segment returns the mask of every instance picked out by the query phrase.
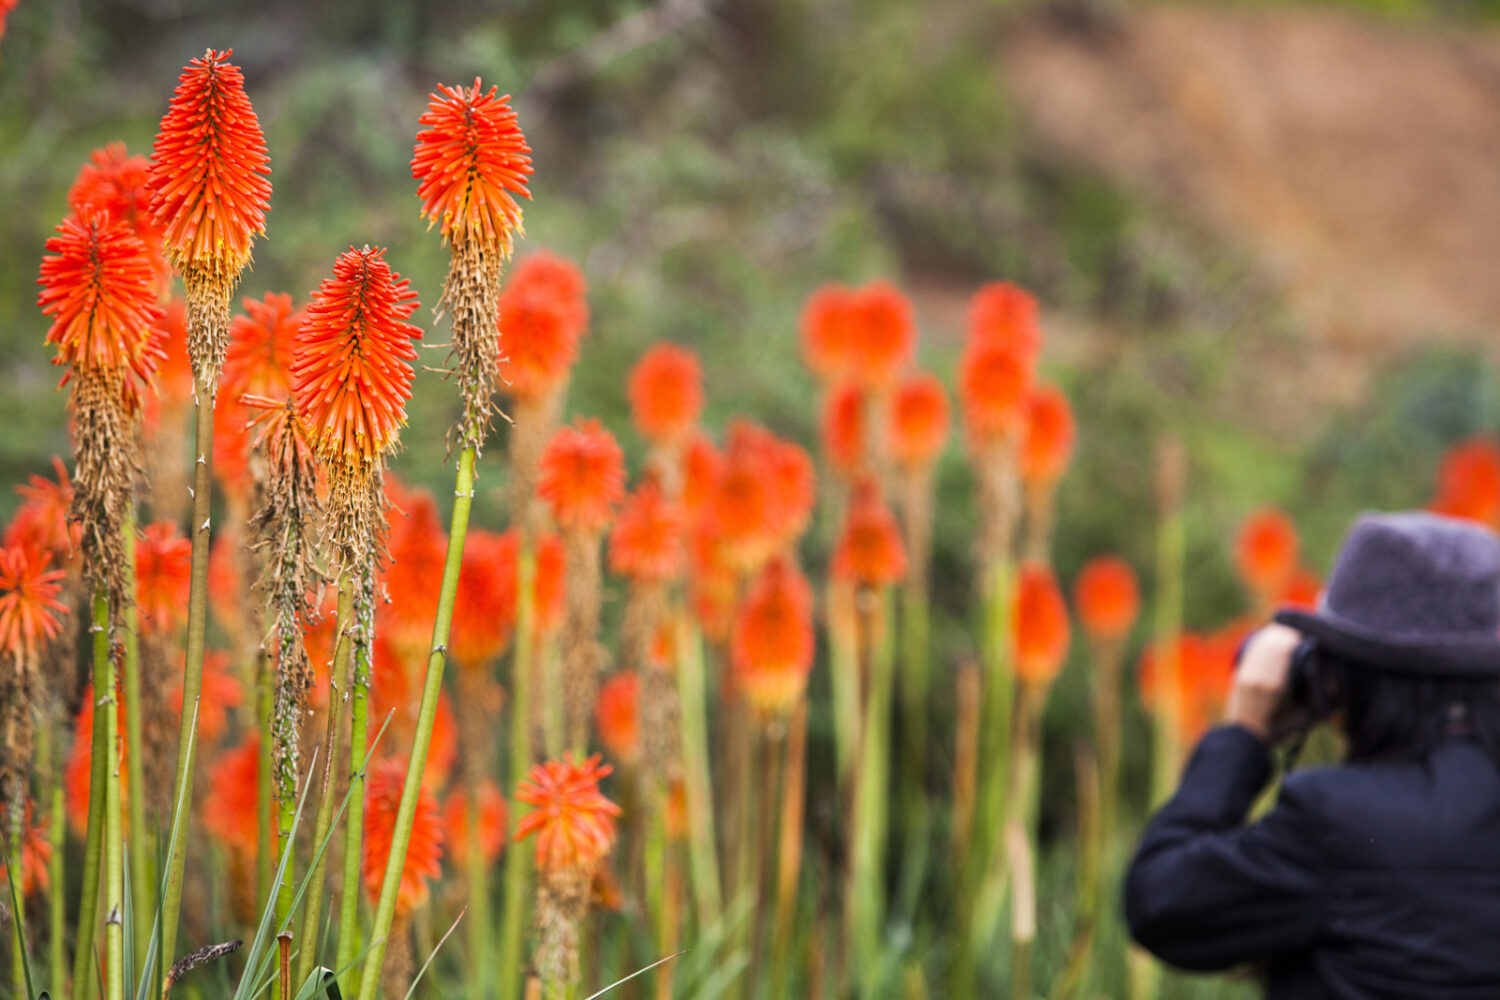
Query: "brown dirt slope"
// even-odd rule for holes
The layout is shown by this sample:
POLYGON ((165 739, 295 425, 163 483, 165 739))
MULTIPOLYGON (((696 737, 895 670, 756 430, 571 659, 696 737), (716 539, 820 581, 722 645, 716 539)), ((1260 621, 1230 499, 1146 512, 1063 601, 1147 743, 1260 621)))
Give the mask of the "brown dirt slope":
POLYGON ((1013 33, 1001 57, 1004 79, 1036 139, 1063 154, 1081 158, 1149 198, 1181 208, 1247 249, 1285 289, 1297 318, 1335 352, 1376 361, 1421 338, 1439 335, 1480 343, 1500 325, 1500 34, 1388 22, 1348 12, 1279 6, 1264 10, 1154 5, 1135 7, 1101 21, 1054 15, 1031 18, 1013 33))

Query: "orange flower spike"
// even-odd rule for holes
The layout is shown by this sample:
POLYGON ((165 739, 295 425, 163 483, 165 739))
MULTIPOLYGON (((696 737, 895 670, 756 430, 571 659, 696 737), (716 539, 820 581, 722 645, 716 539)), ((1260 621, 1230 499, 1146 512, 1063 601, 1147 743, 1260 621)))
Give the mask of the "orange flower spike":
POLYGON ((686 521, 678 506, 665 497, 657 481, 648 477, 626 500, 611 531, 609 543, 609 566, 612 573, 645 582, 668 582, 681 575, 686 559, 684 539, 686 521))
POLYGON ((991 282, 978 290, 971 300, 968 312, 968 333, 970 342, 992 344, 1014 355, 1028 365, 1034 363, 1041 350, 1043 338, 1038 318, 1038 303, 1032 295, 1012 282, 991 282))
POLYGON ((824 405, 822 425, 823 448, 833 469, 842 476, 853 477, 864 469, 867 445, 865 392, 857 385, 847 382, 829 394, 824 405))
POLYGON ((564 381, 577 356, 578 344, 589 322, 585 279, 574 264, 554 255, 542 252, 528 256, 517 265, 500 295, 498 305, 500 348, 499 376, 504 390, 517 399, 540 400, 564 381))
POLYGON ((615 838, 615 817, 620 816, 621 808, 599 792, 599 781, 614 770, 596 754, 577 764, 570 752, 565 752, 560 760, 552 760, 533 766, 527 779, 517 786, 516 798, 534 808, 518 822, 517 839, 536 834, 536 866, 544 872, 572 869, 592 870, 609 852, 615 838))
POLYGON ((855 290, 849 313, 849 366, 845 374, 868 391, 890 386, 914 357, 916 330, 910 302, 895 286, 885 281, 875 281, 855 290))
POLYGON ((145 157, 129 155, 124 144, 116 141, 92 152, 89 161, 80 170, 68 194, 68 202, 73 211, 81 216, 93 211, 102 211, 113 221, 122 222, 146 245, 159 288, 165 289, 171 278, 171 265, 162 255, 162 233, 155 225, 150 206, 149 163, 145 157))
POLYGON ((564 531, 599 533, 608 525, 614 509, 624 497, 624 472, 623 453, 613 437, 598 420, 580 418, 571 426, 559 429, 542 454, 538 493, 547 504, 555 522, 564 531))
POLYGON ((855 580, 869 586, 879 587, 897 582, 904 577, 907 566, 906 552, 895 519, 883 500, 873 479, 862 479, 855 485, 847 514, 832 557, 832 572, 836 578, 855 580))
POLYGON ((8 546, 0 549, 0 652, 24 667, 33 663, 45 644, 57 636, 61 628, 60 619, 70 610, 59 598, 64 571, 48 569, 52 553, 43 550, 8 546))
POLYGON ((162 309, 152 331, 153 340, 162 357, 157 388, 163 407, 181 408, 192 400, 193 378, 187 344, 188 334, 186 305, 181 298, 172 297, 162 309))
MULTIPOLYGON (((508 815, 505 799, 493 779, 486 779, 480 786, 477 797, 479 846, 481 859, 487 864, 492 863, 499 857, 505 845, 508 815)), ((467 864, 469 849, 469 804, 462 790, 449 793, 443 807, 445 839, 450 854, 455 863, 462 866, 467 864)))
POLYGON ((683 455, 683 478, 681 502, 686 513, 695 514, 702 510, 711 498, 723 465, 722 455, 705 434, 697 433, 689 439, 683 455))
POLYGON ((168 522, 156 522, 146 526, 136 550, 136 602, 140 612, 142 632, 148 634, 162 634, 174 631, 187 604, 191 563, 191 541, 180 534, 176 525, 168 522))
MULTIPOLYGON (((398 757, 377 761, 370 766, 366 780, 362 872, 367 893, 372 902, 378 899, 390 853, 408 763, 405 758, 398 757)), ((398 915, 408 915, 427 901, 429 881, 440 876, 444 842, 444 825, 434 795, 425 786, 419 790, 405 862, 401 871, 396 907, 398 915)))
POLYGON ((997 342, 970 340, 960 360, 959 389, 966 428, 971 442, 977 443, 1015 437, 1024 430, 1027 414, 1027 396, 1032 380, 1032 363, 1007 346, 997 342))
POLYGON ((514 534, 498 535, 475 528, 470 529, 464 549, 449 645, 450 656, 462 667, 483 668, 502 653, 510 641, 517 611, 517 540, 514 534))
POLYGON ((447 544, 447 538, 434 497, 425 490, 406 492, 397 500, 392 489, 394 477, 386 476, 385 481, 391 502, 387 515, 389 519, 388 544, 391 563, 385 581, 391 600, 387 606, 399 643, 425 647, 435 614, 447 544))
POLYGON ((44 314, 53 318, 45 342, 57 346, 56 364, 67 365, 78 371, 128 374, 138 388, 149 386, 163 357, 150 332, 158 314, 156 285, 148 250, 123 222, 114 222, 96 211, 82 218, 70 216, 57 225, 57 235, 48 239, 38 282, 44 287, 37 300, 44 314))
POLYGON ((1028 396, 1026 403, 1026 415, 1019 456, 1020 471, 1025 481, 1042 485, 1052 484, 1061 478, 1071 459, 1076 436, 1076 427, 1070 403, 1060 389, 1052 385, 1043 385, 1035 388, 1028 396))
POLYGON ((704 403, 701 366, 697 354, 685 348, 663 342, 649 349, 634 366, 628 379, 627 392, 635 425, 643 437, 654 444, 665 445, 680 442, 691 432, 700 417, 704 403))
POLYGON ((1276 605, 1304 608, 1312 611, 1316 606, 1322 591, 1322 583, 1314 572, 1302 567, 1296 571, 1276 598, 1276 605))
POLYGON ((534 600, 536 629, 539 636, 554 633, 561 625, 565 609, 566 587, 566 552, 561 538, 554 534, 546 534, 538 540, 536 548, 536 566, 534 580, 534 600))
POLYGON ((633 669, 615 673, 601 685, 597 698, 596 711, 596 722, 600 740, 606 750, 615 758, 623 762, 634 761, 639 757, 641 745, 639 701, 639 676, 633 669))
POLYGON ((190 287, 199 275, 219 285, 227 302, 228 288, 250 260, 254 236, 263 234, 271 193, 269 159, 261 127, 245 91, 242 70, 227 61, 233 50, 218 52, 211 49, 185 66, 155 140, 149 176, 154 224, 163 230, 165 251, 190 287))
POLYGON ((513 234, 522 232, 522 213, 515 197, 531 198, 527 185, 532 169, 530 151, 507 95, 498 96, 495 86, 483 92, 478 76, 470 88, 439 85, 418 123, 427 127, 417 135, 411 167, 422 203, 422 216, 440 224, 445 242, 460 243, 473 240, 509 255, 513 234))
POLYGON ((304 311, 294 309, 292 297, 284 293, 268 293, 260 300, 246 298, 241 302, 245 313, 232 319, 220 388, 227 399, 240 403, 246 394, 281 401, 292 395, 292 361, 298 333, 305 316, 304 311))
MULTIPOLYGON (((244 693, 240 683, 232 673, 228 654, 217 650, 211 650, 206 653, 203 669, 198 729, 200 746, 211 746, 228 731, 230 713, 244 703, 244 693)), ((180 680, 171 694, 171 706, 179 718, 183 708, 183 690, 180 680)))
POLYGON ((1074 603, 1085 630, 1096 639, 1111 640, 1122 638, 1134 624, 1139 614, 1140 600, 1138 581, 1131 566, 1118 556, 1106 555, 1092 558, 1084 566, 1074 586, 1074 603))
POLYGON ((805 691, 814 656, 815 643, 812 618, 812 595, 810 585, 788 558, 779 556, 766 565, 753 585, 734 621, 731 637, 732 666, 736 682, 750 706, 762 716, 779 717, 791 712, 805 691))
POLYGON ((1070 632, 1067 609, 1055 577, 1049 568, 1035 563, 1021 568, 1013 605, 1013 636, 1016 675, 1024 683, 1039 687, 1049 685, 1060 671, 1069 646, 1070 632))
POLYGON ((1297 570, 1298 544, 1296 529, 1287 514, 1273 508, 1262 508, 1249 515, 1242 524, 1236 537, 1235 560, 1241 579, 1256 593, 1271 596, 1281 592, 1297 570))
POLYGON ((1435 512, 1476 521, 1494 528, 1500 527, 1500 444, 1488 437, 1480 436, 1460 443, 1446 450, 1437 473, 1437 494, 1430 508, 1435 512))
POLYGON ((771 504, 769 526, 773 538, 779 545, 789 545, 800 536, 809 523, 816 498, 816 482, 812 459, 804 449, 792 442, 772 439, 769 450, 770 488, 771 504))
POLYGON ((223 752, 208 773, 208 792, 203 804, 204 826, 207 832, 227 848, 250 856, 256 852, 258 832, 257 785, 260 768, 260 742, 258 734, 252 731, 240 745, 223 752))
POLYGON ((888 437, 892 456, 898 464, 908 468, 926 467, 935 461, 946 441, 951 419, 947 394, 941 381, 932 373, 915 373, 900 383, 890 399, 888 415, 888 437))
POLYGON ((852 289, 837 283, 819 287, 808 299, 801 314, 801 342, 804 361, 815 374, 826 381, 831 381, 844 375, 850 366, 853 335, 853 318, 856 294, 852 289))
POLYGON ((70 519, 70 510, 73 500, 73 489, 65 464, 55 455, 52 460, 56 481, 33 474, 28 477, 28 483, 15 486, 16 493, 22 498, 22 504, 4 534, 3 545, 48 551, 61 562, 70 559, 79 542, 82 525, 70 519))
POLYGON ((395 447, 398 431, 406 423, 405 402, 410 398, 414 372, 410 362, 418 356, 413 342, 421 338, 422 330, 406 321, 419 306, 417 296, 384 259, 384 248, 349 249, 336 259, 332 278, 324 279, 309 305, 293 351, 292 376, 298 415, 310 432, 316 451, 338 473, 367 477, 378 458, 395 447))

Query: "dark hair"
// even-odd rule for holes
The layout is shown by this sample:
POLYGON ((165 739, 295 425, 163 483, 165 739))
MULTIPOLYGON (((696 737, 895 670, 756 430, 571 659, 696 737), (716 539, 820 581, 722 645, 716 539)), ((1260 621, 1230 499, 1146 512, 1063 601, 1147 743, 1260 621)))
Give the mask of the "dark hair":
POLYGON ((1341 726, 1347 742, 1347 761, 1354 762, 1380 760, 1417 760, 1423 758, 1444 741, 1458 737, 1473 740, 1500 766, 1500 681, 1470 680, 1397 673, 1343 660, 1333 662, 1341 726))

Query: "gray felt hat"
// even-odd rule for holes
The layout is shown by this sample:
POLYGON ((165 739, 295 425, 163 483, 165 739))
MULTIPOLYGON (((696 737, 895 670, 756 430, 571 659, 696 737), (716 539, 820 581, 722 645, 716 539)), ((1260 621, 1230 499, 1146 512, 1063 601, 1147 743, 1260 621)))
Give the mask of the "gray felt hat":
POLYGON ((1500 540, 1492 531, 1471 522, 1424 512, 1361 515, 1344 539, 1318 609, 1277 611, 1274 619, 1318 640, 1325 648, 1361 663, 1391 670, 1458 677, 1500 677, 1500 540))

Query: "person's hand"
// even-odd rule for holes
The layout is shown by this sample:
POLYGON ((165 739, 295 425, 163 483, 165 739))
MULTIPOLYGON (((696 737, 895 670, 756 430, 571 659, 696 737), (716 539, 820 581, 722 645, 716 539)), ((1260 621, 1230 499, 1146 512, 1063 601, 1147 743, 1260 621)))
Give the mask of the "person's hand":
POLYGON ((1286 626, 1273 623, 1262 627, 1250 637, 1243 651, 1228 701, 1225 721, 1248 729, 1264 742, 1271 743, 1275 734, 1285 731, 1286 695, 1292 655, 1302 638, 1301 632, 1286 626))

